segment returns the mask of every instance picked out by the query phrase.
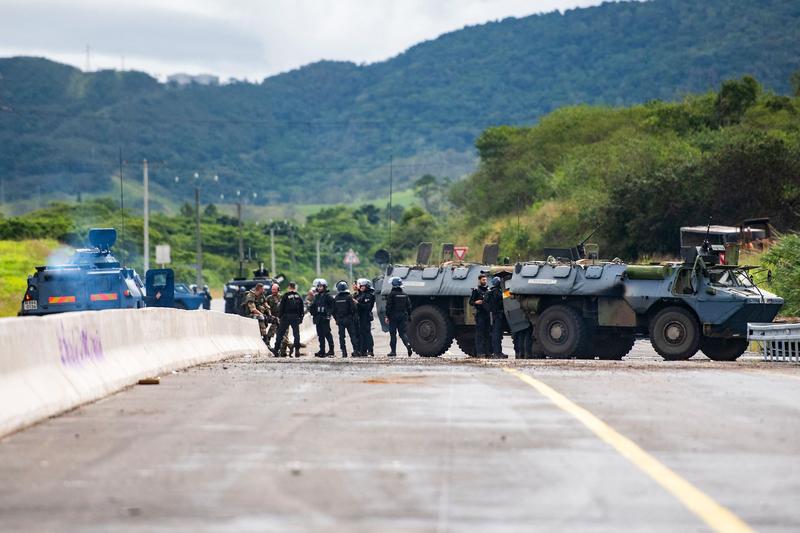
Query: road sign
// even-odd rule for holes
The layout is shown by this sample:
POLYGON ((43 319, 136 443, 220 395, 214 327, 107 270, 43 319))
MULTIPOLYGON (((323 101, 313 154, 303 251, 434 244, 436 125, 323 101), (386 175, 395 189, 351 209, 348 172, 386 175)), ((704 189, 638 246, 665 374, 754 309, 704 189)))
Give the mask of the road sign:
POLYGON ((357 254, 353 249, 349 249, 347 253, 346 253, 344 257, 344 261, 343 261, 345 265, 350 265, 352 266, 360 264, 360 260, 357 254))
POLYGON ((170 245, 166 244, 162 244, 160 245, 156 245, 155 249, 156 257, 156 263, 163 265, 171 263, 171 250, 170 245))
POLYGON ((465 257, 469 250, 469 247, 454 247, 453 251, 455 256, 459 261, 463 261, 464 257, 465 257))

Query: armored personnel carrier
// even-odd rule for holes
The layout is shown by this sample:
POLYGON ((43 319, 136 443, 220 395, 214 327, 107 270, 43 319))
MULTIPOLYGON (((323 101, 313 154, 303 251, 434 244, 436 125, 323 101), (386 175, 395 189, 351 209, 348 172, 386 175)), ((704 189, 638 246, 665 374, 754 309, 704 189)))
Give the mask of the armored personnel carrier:
POLYGON ((581 358, 597 356, 604 359, 621 359, 631 350, 636 335, 648 336, 655 350, 666 360, 686 360, 700 350, 711 359, 719 361, 734 361, 747 349, 747 322, 771 322, 783 304, 783 299, 757 287, 749 273, 750 268, 724 264, 724 246, 705 244, 684 250, 684 261, 653 265, 629 265, 620 261, 604 262, 584 258, 550 256, 548 260, 515 264, 512 278, 505 284, 532 324, 538 352, 556 358, 581 358))
POLYGON ((478 285, 478 277, 481 273, 511 276, 511 267, 490 266, 497 262, 498 248, 497 244, 485 246, 482 262, 478 264, 453 260, 453 244, 443 244, 441 262, 437 265, 429 265, 432 248, 431 243, 421 243, 418 249, 416 265, 387 265, 383 275, 374 281, 377 296, 376 301, 380 324, 384 325, 386 298, 391 289, 391 284, 384 281, 398 276, 403 282, 403 290, 409 297, 412 307, 408 330, 409 337, 414 351, 424 357, 436 357, 445 353, 455 340, 461 350, 469 355, 474 355, 475 345, 474 329, 475 321, 472 307, 468 304, 472 289, 478 285))
POLYGON ((133 269, 122 267, 111 251, 117 236, 116 230, 111 228, 96 228, 90 230, 88 237, 90 247, 76 250, 68 264, 39 266, 34 274, 28 277, 27 288, 22 300, 19 315, 44 315, 62 312, 145 307, 145 288, 140 278, 133 269))

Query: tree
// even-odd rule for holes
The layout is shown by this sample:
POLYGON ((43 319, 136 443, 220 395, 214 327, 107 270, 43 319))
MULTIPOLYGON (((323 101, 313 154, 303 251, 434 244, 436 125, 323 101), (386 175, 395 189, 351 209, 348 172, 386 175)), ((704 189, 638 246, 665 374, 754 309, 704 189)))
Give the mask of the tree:
POLYGON ((203 215, 206 217, 215 218, 219 216, 219 212, 215 204, 211 203, 206 206, 204 210, 203 215))
POLYGON ((715 107, 718 123, 724 126, 737 123, 740 121, 744 114, 756 101, 761 89, 760 84, 751 76, 745 76, 740 80, 729 80, 724 82, 719 92, 715 103, 715 107))
POLYGON ((437 178, 429 174, 425 174, 413 183, 414 193, 422 202, 425 210, 430 213, 433 211, 431 207, 434 202, 433 195, 438 188, 437 178))
POLYGON ((195 216, 195 210, 193 206, 187 202, 183 202, 185 203, 182 205, 180 210, 181 216, 188 218, 191 218, 195 216))
POLYGON ((790 75, 790 82, 792 87, 793 95, 800 98, 800 68, 790 75))

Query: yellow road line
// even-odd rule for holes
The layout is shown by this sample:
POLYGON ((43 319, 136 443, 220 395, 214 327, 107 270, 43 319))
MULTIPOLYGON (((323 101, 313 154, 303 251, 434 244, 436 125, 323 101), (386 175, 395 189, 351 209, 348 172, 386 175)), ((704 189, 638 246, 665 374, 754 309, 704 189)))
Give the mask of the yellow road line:
POLYGON ((729 510, 718 503, 656 459, 631 440, 618 432, 593 414, 542 382, 513 368, 503 367, 506 372, 515 376, 532 387, 559 407, 580 421, 599 438, 608 444, 624 457, 648 475, 676 498, 714 530, 722 532, 749 532, 753 531, 746 523, 729 510))

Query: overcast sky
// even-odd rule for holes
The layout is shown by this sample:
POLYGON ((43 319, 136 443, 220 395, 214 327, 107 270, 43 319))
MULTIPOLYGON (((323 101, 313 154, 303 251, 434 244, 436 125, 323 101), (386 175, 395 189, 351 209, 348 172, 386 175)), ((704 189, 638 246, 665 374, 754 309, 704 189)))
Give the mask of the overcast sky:
POLYGON ((174 72, 205 73, 255 80, 321 59, 333 59, 367 63, 388 59, 416 43, 465 26, 504 18, 599 4, 596 0, 234 0, 0 0, 0 57, 15 55, 43 56, 82 68, 86 67, 86 45, 91 46, 90 69, 122 67, 142 70, 162 78, 174 72))

